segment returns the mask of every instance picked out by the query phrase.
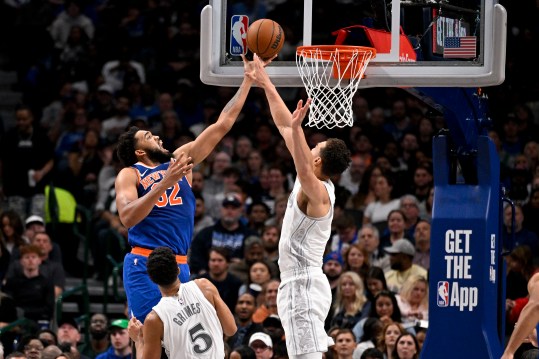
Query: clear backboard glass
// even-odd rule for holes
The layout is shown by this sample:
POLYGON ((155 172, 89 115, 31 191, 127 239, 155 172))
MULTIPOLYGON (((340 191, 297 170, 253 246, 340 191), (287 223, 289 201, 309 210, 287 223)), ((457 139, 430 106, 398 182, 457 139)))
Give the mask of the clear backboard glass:
POLYGON ((468 87, 497 85, 504 81, 506 29, 506 13, 504 8, 493 0, 285 0, 211 0, 201 13, 201 78, 204 83, 222 86, 238 86, 243 76, 240 54, 244 49, 239 33, 249 24, 261 18, 268 18, 278 22, 283 27, 286 37, 285 44, 278 57, 267 70, 277 86, 303 86, 295 62, 296 46, 339 44, 348 45, 371 46, 377 48, 377 56, 371 61, 360 87, 394 86, 409 87, 419 86, 468 87))

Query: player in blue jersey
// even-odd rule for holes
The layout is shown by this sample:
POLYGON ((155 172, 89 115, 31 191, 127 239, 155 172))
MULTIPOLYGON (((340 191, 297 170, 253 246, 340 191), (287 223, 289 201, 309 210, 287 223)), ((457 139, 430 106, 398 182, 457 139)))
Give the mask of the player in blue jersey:
MULTIPOLYGON (((150 132, 133 127, 120 137, 117 149, 118 155, 127 167, 121 170, 115 181, 117 207, 121 221, 128 229, 128 240, 132 250, 124 258, 124 283, 130 314, 144 319, 161 297, 158 287, 150 280, 146 271, 146 259, 153 249, 163 246, 173 249, 180 269, 180 282, 189 281, 190 274, 186 256, 191 242, 194 222, 195 199, 191 189, 192 167, 203 161, 231 128, 239 114, 252 84, 252 80, 246 76, 236 94, 225 106, 216 122, 205 129, 195 140, 181 146, 172 153, 163 148, 161 139, 150 132)), ((246 73, 250 70, 251 63, 243 57, 246 73)))

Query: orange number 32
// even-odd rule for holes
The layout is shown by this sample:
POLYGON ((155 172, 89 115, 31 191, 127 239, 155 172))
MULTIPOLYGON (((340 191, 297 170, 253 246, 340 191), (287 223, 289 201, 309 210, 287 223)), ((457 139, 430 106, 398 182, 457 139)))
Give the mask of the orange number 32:
MULTIPOLYGON (((168 196, 166 191, 163 193, 156 203, 156 206, 161 207, 163 207, 167 205, 167 203, 171 205, 171 206, 180 205, 183 203, 182 197, 178 195, 180 190, 180 186, 177 182, 173 187, 173 188, 169 197, 169 194, 168 196)), ((152 187, 156 185, 158 183, 155 183, 152 187)))

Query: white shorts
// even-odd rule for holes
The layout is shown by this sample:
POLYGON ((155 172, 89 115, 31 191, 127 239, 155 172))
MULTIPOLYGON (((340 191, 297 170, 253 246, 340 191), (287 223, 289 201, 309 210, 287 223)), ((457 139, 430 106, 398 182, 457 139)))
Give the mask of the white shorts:
POLYGON ((281 284, 278 291, 277 300, 278 313, 284 328, 285 332, 287 350, 289 355, 298 355, 319 352, 326 352, 333 343, 332 338, 328 336, 324 328, 325 321, 331 305, 331 289, 327 278, 320 268, 310 268, 303 272, 296 272, 290 275, 281 272, 281 284))

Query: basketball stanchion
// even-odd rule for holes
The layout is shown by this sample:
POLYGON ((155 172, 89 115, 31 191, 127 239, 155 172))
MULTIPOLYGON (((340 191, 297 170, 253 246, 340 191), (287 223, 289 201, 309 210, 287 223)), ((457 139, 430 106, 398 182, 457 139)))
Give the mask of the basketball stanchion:
POLYGON ((376 49, 370 47, 337 45, 298 46, 296 53, 296 63, 300 76, 309 96, 312 100, 307 125, 313 127, 320 128, 324 127, 328 128, 353 126, 352 99, 358 88, 359 83, 362 78, 370 60, 376 56, 376 49))

